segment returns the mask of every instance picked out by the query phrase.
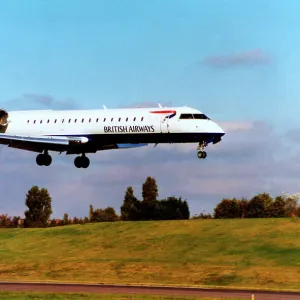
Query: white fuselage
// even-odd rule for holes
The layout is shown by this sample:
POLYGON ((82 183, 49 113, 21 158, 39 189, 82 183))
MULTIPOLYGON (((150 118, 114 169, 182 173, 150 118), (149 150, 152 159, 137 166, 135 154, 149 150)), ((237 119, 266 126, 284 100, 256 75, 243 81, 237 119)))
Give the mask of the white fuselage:
POLYGON ((82 154, 82 157, 77 157, 74 163, 77 168, 87 168, 90 162, 84 153, 94 153, 101 150, 128 148, 144 146, 150 143, 199 143, 198 151, 198 158, 206 158, 206 152, 202 150, 209 143, 218 143, 225 133, 222 128, 197 109, 186 107, 174 107, 168 108, 156 107, 154 108, 132 108, 88 110, 66 110, 62 111, 44 110, 17 111, 7 112, 0 109, 0 143, 13 148, 44 153, 37 156, 37 165, 50 165, 52 160, 47 151, 67 152, 65 154, 82 154))
POLYGON ((17 111, 9 112, 9 116, 8 120, 9 124, 6 133, 20 135, 82 135, 133 134, 170 133, 176 134, 201 133, 224 134, 223 129, 213 121, 208 119, 180 119, 180 114, 203 114, 198 110, 187 107, 176 107, 167 109, 153 108, 137 108, 115 109, 87 110, 75 110, 55 111, 49 110, 17 111), (171 113, 152 113, 150 112, 169 111, 176 110, 176 115, 169 119, 164 119, 171 113))

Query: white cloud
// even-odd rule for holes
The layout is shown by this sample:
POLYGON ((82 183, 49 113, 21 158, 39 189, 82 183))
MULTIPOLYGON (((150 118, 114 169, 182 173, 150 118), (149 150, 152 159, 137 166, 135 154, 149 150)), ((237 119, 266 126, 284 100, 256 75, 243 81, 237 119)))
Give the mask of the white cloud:
POLYGON ((209 66, 214 67, 230 68, 238 66, 244 66, 265 65, 269 65, 271 61, 270 58, 271 58, 269 54, 264 53, 262 50, 258 49, 253 49, 253 50, 222 55, 216 55, 207 57, 201 62, 204 64, 209 66))
POLYGON ((248 130, 249 130, 253 128, 253 122, 249 121, 239 122, 226 122, 219 121, 221 122, 216 121, 224 130, 226 132, 238 131, 243 130, 241 131, 248 130))

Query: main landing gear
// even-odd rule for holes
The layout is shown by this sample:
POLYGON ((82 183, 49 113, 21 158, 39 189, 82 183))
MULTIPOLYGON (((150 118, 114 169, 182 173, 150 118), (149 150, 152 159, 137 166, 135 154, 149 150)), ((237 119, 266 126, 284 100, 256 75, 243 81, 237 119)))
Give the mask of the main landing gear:
POLYGON ((198 144, 197 151, 198 149, 197 155, 199 159, 205 159, 207 156, 207 154, 204 150, 204 149, 207 145, 206 142, 202 142, 198 144))
POLYGON ((88 168, 89 164, 90 166, 90 161, 88 157, 86 157, 83 153, 82 156, 77 156, 74 161, 74 165, 78 168, 88 168))
MULTIPOLYGON (((52 158, 48 153, 48 151, 44 151, 44 153, 38 154, 36 158, 36 163, 40 166, 49 166, 52 162, 52 158)), ((90 164, 90 162, 89 158, 84 155, 86 154, 82 154, 82 156, 77 156, 74 161, 74 165, 78 168, 88 168, 90 164)))
POLYGON ((52 162, 52 158, 48 153, 48 151, 44 151, 44 153, 42 154, 38 154, 36 158, 36 163, 40 166, 49 166, 52 162))

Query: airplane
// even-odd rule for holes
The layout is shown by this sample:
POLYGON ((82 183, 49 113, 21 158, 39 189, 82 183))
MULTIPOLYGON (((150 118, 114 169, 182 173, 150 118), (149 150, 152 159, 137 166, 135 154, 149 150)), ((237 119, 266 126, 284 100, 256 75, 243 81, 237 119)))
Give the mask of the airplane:
POLYGON ((74 159, 74 165, 78 168, 88 168, 91 163, 86 153, 95 153, 102 150, 135 148, 150 144, 177 143, 199 143, 197 149, 197 156, 201 159, 206 158, 207 154, 204 150, 209 143, 215 144, 221 141, 225 132, 219 125, 197 109, 188 106, 172 107, 163 107, 158 103, 158 107, 142 108, 113 108, 108 110, 106 106, 102 109, 78 110, 38 110, 8 111, 0 108, 0 143, 9 147, 39 153, 36 157, 36 163, 40 166, 49 166, 53 161, 48 151, 52 151, 62 153, 66 151, 66 155, 81 154, 74 159))

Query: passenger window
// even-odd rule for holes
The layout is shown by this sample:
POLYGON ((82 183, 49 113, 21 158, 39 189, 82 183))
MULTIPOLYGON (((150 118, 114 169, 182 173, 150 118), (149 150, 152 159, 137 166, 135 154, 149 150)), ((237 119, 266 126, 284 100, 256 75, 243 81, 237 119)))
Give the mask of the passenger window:
POLYGON ((54 123, 58 122, 57 121, 57 120, 56 118, 54 123))
POLYGON ((136 119, 136 117, 134 117, 133 121, 137 120, 136 119))
POLYGON ((74 121, 76 124, 77 120, 77 119, 75 119, 74 121))
POLYGON ((106 120, 106 119, 105 117, 103 122, 107 121, 106 120))
POLYGON ((144 118, 142 116, 141 120, 142 122, 144 118))
POLYGON ((51 121, 48 119, 47 123, 49 123, 51 121))
POLYGON ((71 121, 71 119, 69 119, 69 124, 71 121))
POLYGON ((128 120, 128 116, 126 119, 126 123, 128 120))
POLYGON ((113 118, 111 118, 111 123, 113 120, 113 118))
POLYGON ((191 114, 181 114, 180 119, 193 119, 193 115, 191 114))
POLYGON ((99 118, 98 119, 97 117, 96 122, 98 122, 99 118))
POLYGON ((36 120, 34 120, 34 125, 36 122, 36 120))
POLYGON ((82 124, 84 121, 84 117, 82 120, 82 124))
POLYGON ((40 122, 41 125, 42 121, 42 119, 40 122))
POLYGON ((90 117, 89 122, 91 122, 91 118, 90 117))
POLYGON ((118 121, 119 121, 120 123, 121 119, 120 117, 118 121))

